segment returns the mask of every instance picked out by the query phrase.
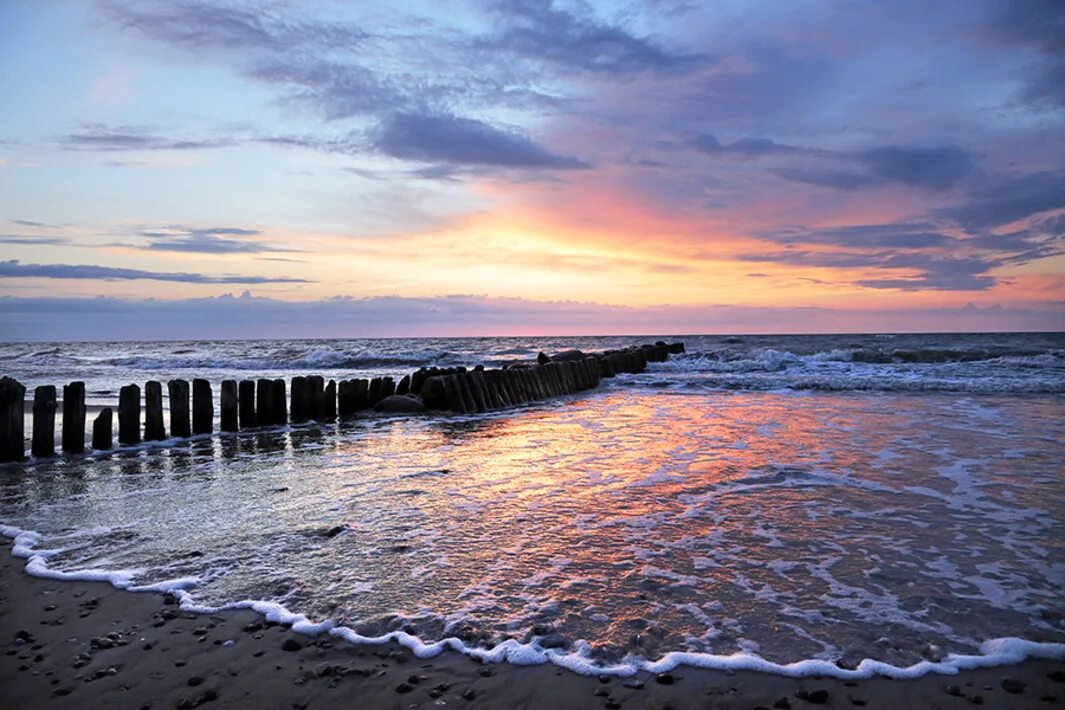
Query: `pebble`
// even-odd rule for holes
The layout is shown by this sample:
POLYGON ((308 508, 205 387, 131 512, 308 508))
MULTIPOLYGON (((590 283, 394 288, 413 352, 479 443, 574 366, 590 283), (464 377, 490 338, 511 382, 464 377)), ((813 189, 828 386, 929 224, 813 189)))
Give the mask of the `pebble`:
POLYGON ((635 689, 639 690, 644 688, 644 682, 636 679, 629 679, 624 681, 622 685, 627 688, 635 689))
POLYGON ((790 700, 786 697, 781 697, 774 702, 773 707, 778 710, 790 710, 790 700))
POLYGON ((1065 681, 1065 671, 1059 670, 1053 670, 1048 672, 1046 676, 1049 680, 1060 683, 1065 681))
POLYGON ((813 704, 823 704, 827 702, 829 698, 828 690, 820 689, 810 691, 802 690, 796 693, 796 697, 797 697, 813 704))
POLYGON ((196 687, 205 683, 204 678, 197 676, 192 676, 187 681, 187 685, 191 687, 196 687))
POLYGON ((402 694, 409 693, 413 691, 413 687, 407 683, 404 682, 399 684, 396 688, 396 692, 402 694))
POLYGON ((1010 678, 1006 678, 1001 683, 1001 687, 1008 693, 1015 694, 1019 694, 1023 693, 1026 687, 1025 683, 1016 679, 1010 678))
POLYGON ((963 695, 962 691, 960 687, 956 685, 946 685, 945 692, 949 695, 956 697, 960 697, 963 695))
POLYGON ((281 650, 288 652, 295 652, 300 650, 304 647, 301 644, 293 639, 289 638, 284 641, 281 646, 281 650))
POLYGON ((655 675, 656 680, 659 684, 666 685, 672 685, 675 681, 674 677, 671 673, 666 672, 655 675))
POLYGON ((476 692, 472 689, 467 689, 462 695, 461 697, 468 701, 473 700, 476 696, 476 692))

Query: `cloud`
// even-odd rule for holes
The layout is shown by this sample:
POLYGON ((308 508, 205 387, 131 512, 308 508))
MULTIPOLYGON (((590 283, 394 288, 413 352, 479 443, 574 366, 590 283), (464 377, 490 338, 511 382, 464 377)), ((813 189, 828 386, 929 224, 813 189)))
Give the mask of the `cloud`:
POLYGON ((179 226, 172 226, 164 228, 138 231, 137 235, 153 239, 141 249, 156 251, 213 254, 253 254, 265 252, 292 251, 292 249, 275 247, 258 240, 244 239, 233 239, 228 237, 247 237, 261 235, 260 230, 226 227, 194 228, 179 226))
POLYGON ((129 126, 111 127, 100 124, 86 124, 81 131, 60 136, 59 141, 64 148, 69 150, 110 152, 117 151, 189 150, 210 149, 233 146, 237 143, 232 138, 206 139, 178 139, 161 136, 146 128, 129 126))
POLYGON ((23 264, 18 260, 0 261, 0 279, 7 278, 87 279, 94 280, 150 280, 202 284, 255 284, 278 283, 310 283, 304 279, 281 277, 237 276, 233 275, 220 276, 175 272, 159 272, 136 269, 110 267, 94 265, 46 264, 23 264))
POLYGON ((893 146, 879 147, 859 153, 856 160, 868 168, 874 176, 913 187, 941 190, 955 186, 973 170, 973 156, 957 146, 935 147, 893 146))
POLYGON ((1065 171, 1044 171, 1025 175, 1005 176, 990 182, 986 185, 970 192, 961 204, 939 210, 939 214, 954 220, 966 229, 979 231, 1020 220, 1042 212, 1065 208, 1065 171))
POLYGON ((696 67, 708 59, 707 55, 668 52, 647 38, 637 36, 618 26, 603 23, 588 15, 581 15, 558 8, 552 0, 502 0, 492 5, 492 9, 499 20, 500 28, 495 35, 478 43, 484 47, 540 62, 555 64, 568 69, 578 69, 588 72, 625 76, 646 72, 661 73, 696 67))
POLYGON ((393 157, 424 162, 526 168, 580 169, 589 167, 579 159, 554 153, 523 136, 498 129, 482 121, 452 116, 416 113, 397 113, 382 122, 374 141, 378 150, 393 157))
POLYGON ((415 298, 388 296, 365 298, 336 298, 307 302, 288 302, 245 294, 182 300, 141 300, 110 298, 28 298, 0 297, 0 318, 5 324, 0 341, 55 340, 57 333, 70 340, 140 340, 162 338, 261 338, 283 333, 287 338, 350 337, 534 335, 543 334, 640 334, 669 337, 680 333, 753 333, 838 332, 1055 330, 1060 325, 1063 303, 1040 303, 1024 308, 984 307, 905 309, 840 309, 809 307, 750 307, 730 305, 629 307, 576 301, 544 301, 464 295, 415 298))
POLYGON ((876 248, 922 249, 957 246, 958 240, 939 232, 937 225, 929 222, 900 222, 895 223, 872 225, 858 225, 824 228, 795 227, 757 232, 755 237, 780 244, 813 244, 855 249, 876 248))
POLYGON ((314 46, 348 48, 359 44, 371 35, 350 23, 333 22, 325 23, 307 20, 288 20, 265 8, 251 6, 247 9, 191 0, 169 0, 159 3, 140 0, 104 0, 100 5, 110 17, 124 27, 166 42, 194 49, 210 49, 228 51, 251 48, 268 51, 283 51, 302 46, 314 46))
POLYGON ((28 227, 41 228, 54 228, 54 225, 32 220, 12 219, 10 223, 28 227))
POLYGON ((776 175, 790 181, 831 188, 844 191, 851 191, 884 184, 882 180, 870 175, 841 170, 810 169, 800 168, 786 168, 775 171, 776 175))
POLYGON ((70 243, 69 239, 59 237, 29 236, 4 234, 0 236, 0 243, 16 245, 65 245, 70 243))
POLYGON ((853 284, 865 288, 875 288, 909 290, 980 291, 991 289, 998 280, 987 272, 1004 264, 1003 259, 992 257, 956 257, 925 253, 884 250, 869 252, 819 252, 797 249, 786 249, 778 252, 739 255, 742 261, 780 263, 794 266, 839 269, 867 268, 911 272, 907 275, 855 280, 853 284))
POLYGON ((705 133, 694 137, 688 143, 697 150, 705 154, 714 156, 737 157, 751 159, 765 156, 795 153, 801 151, 798 147, 781 144, 767 138, 746 137, 728 144, 722 144, 713 134, 705 133))
POLYGON ((993 35, 1011 45, 1019 45, 1037 53, 1037 57, 1027 69, 1022 88, 1017 95, 1020 100, 1035 107, 1059 110, 1065 107, 1065 44, 1061 41, 1065 33, 1065 5, 1057 0, 1017 0, 999 3, 1000 12, 989 26, 993 35))

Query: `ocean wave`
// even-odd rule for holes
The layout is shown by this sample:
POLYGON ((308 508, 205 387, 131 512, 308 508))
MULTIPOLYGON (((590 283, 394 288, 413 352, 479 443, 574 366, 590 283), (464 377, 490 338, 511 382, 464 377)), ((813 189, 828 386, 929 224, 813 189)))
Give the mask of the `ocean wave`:
MULTIPOLYGON (((908 356, 902 358, 870 357, 868 350, 836 349, 803 354, 770 348, 757 348, 743 351, 724 350, 684 354, 650 366, 648 372, 659 380, 666 374, 672 386, 687 388, 778 390, 957 392, 978 393, 1065 393, 1065 350, 1050 350, 1041 352, 1013 351, 1005 355, 978 358, 971 352, 966 356, 947 359, 944 350, 925 350, 924 361, 908 356)), ((646 378, 638 376, 623 379, 628 385, 641 385, 646 378)))
POLYGON ((106 361, 105 365, 140 370, 308 370, 348 370, 422 367, 434 364, 449 364, 461 360, 460 356, 447 351, 414 352, 391 355, 371 353, 361 354, 329 350, 311 350, 291 353, 277 353, 270 357, 257 358, 196 356, 191 357, 157 356, 137 356, 113 358, 106 361))
POLYGON ((511 638, 490 648, 471 645, 454 636, 436 640, 426 640, 405 631, 394 631, 377 636, 366 636, 331 619, 316 621, 277 602, 264 600, 240 600, 217 606, 199 604, 191 591, 201 582, 197 577, 184 577, 143 584, 135 582, 136 571, 95 569, 65 571, 52 569, 47 561, 59 551, 37 549, 39 533, 0 524, 0 536, 11 538, 13 555, 27 560, 25 572, 36 577, 61 581, 88 581, 107 582, 117 589, 130 592, 167 594, 177 599, 182 610, 189 613, 214 614, 229 610, 251 609, 269 621, 290 625, 293 632, 313 636, 324 634, 356 644, 379 645, 395 642, 407 648, 419 659, 429 659, 449 650, 464 654, 483 663, 510 663, 516 665, 541 665, 549 663, 582 675, 608 675, 630 677, 640 672, 665 673, 685 666, 729 671, 750 670, 790 677, 826 676, 843 680, 864 679, 880 676, 896 679, 912 679, 932 673, 954 675, 964 670, 1017 664, 1031 658, 1065 661, 1065 644, 1033 641, 1014 637, 995 638, 981 642, 977 654, 949 653, 939 660, 924 660, 908 666, 900 666, 866 657, 852 669, 823 658, 808 658, 782 663, 769 660, 753 652, 743 650, 730 654, 670 650, 653 660, 632 654, 615 663, 597 660, 588 641, 577 641, 570 650, 541 645, 542 637, 535 636, 526 643, 511 638))

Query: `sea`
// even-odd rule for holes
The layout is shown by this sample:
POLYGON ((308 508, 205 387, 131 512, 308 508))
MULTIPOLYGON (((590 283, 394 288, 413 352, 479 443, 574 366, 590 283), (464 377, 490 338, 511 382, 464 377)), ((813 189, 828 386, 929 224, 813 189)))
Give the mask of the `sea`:
POLYGON ((127 590, 169 591, 193 612, 247 606, 303 631, 370 643, 399 642, 424 659, 449 648, 489 662, 550 663, 582 673, 627 675, 688 665, 806 675, 909 677, 1040 657, 1065 659, 1065 333, 470 338, 1 344, 0 372, 33 386, 85 381, 90 411, 116 404, 120 385, 185 378, 236 379, 320 374, 331 380, 405 374, 423 366, 497 366, 573 348, 591 352, 660 340, 685 342, 687 351, 638 374, 607 379, 595 390, 497 412, 407 416, 364 413, 349 421, 210 435, 0 467, 0 527, 31 574, 62 579, 102 579, 127 590))

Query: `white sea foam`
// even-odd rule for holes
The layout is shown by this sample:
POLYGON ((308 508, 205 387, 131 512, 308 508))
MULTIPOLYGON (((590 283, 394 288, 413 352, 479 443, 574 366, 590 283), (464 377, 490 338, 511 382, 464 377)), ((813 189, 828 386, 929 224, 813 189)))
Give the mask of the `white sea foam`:
MULTIPOLYGON (((455 636, 429 642, 401 630, 377 636, 365 636, 330 619, 314 621, 302 614, 292 612, 281 603, 261 600, 243 600, 217 606, 199 604, 189 590, 197 586, 199 578, 180 578, 138 586, 131 581, 136 572, 89 569, 69 572, 52 569, 46 564, 51 551, 36 549, 34 545, 40 538, 38 533, 0 524, 0 534, 13 540, 13 555, 27 559, 26 572, 34 576, 65 581, 104 581, 119 589, 131 592, 167 593, 178 599, 182 610, 191 613, 212 614, 227 610, 252 609, 270 621, 291 625, 293 632, 309 635, 328 634, 352 643, 378 645, 394 642, 406 647, 419 659, 432 658, 449 649, 488 663, 509 663, 517 665, 537 665, 550 663, 583 675, 607 674, 628 677, 642 671, 657 673, 672 671, 683 666, 722 670, 751 670, 792 677, 825 676, 843 679, 860 679, 880 675, 897 679, 914 678, 933 673, 952 675, 964 670, 1015 664, 1030 658, 1065 660, 1065 644, 1036 642, 1010 637, 991 639, 980 643, 980 654, 949 654, 939 661, 923 661, 906 667, 866 658, 851 671, 825 659, 804 659, 786 663, 771 662, 756 653, 757 644, 744 638, 739 644, 742 650, 731 654, 716 654, 692 652, 669 652, 654 660, 630 656, 619 662, 603 663, 593 657, 587 642, 577 641, 570 650, 540 647, 538 639, 525 643, 509 639, 489 649, 467 645, 455 636)), ((683 607, 703 624, 713 627, 713 619, 698 608, 683 607)))

